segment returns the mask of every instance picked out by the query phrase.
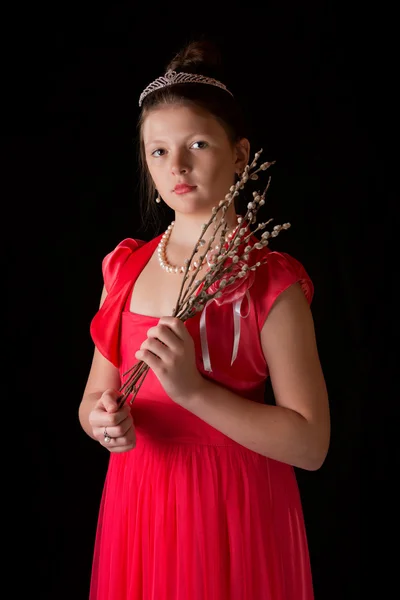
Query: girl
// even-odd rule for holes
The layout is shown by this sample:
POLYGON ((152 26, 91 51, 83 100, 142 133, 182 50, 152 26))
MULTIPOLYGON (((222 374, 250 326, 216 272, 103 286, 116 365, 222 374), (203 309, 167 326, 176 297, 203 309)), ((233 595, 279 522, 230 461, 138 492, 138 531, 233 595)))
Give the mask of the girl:
MULTIPOLYGON (((319 359, 310 305, 314 287, 304 267, 289 254, 262 249, 269 260, 255 271, 240 314, 240 332, 236 354, 232 351, 235 335, 232 302, 208 305, 205 319, 199 314, 184 322, 171 316, 180 289, 184 262, 190 256, 203 224, 249 162, 250 148, 239 109, 232 94, 216 71, 216 52, 206 42, 190 44, 169 63, 166 74, 152 82, 141 94, 139 125, 142 163, 153 201, 164 202, 174 211, 174 219, 167 231, 148 242, 127 238, 103 259, 104 286, 99 310, 92 320, 91 333, 95 346, 93 360, 79 410, 79 420, 85 432, 111 453, 99 515, 89 599, 95 600, 312 600, 313 590, 305 529, 294 467, 315 471, 322 466, 329 447, 330 425, 327 391, 319 359), (151 367, 133 403, 119 404, 123 374, 139 359, 151 367), (264 401, 265 382, 270 376, 276 404, 267 406, 264 401)), ((234 204, 225 215, 231 233, 238 224, 234 204)), ((200 276, 209 269, 206 261, 201 267, 200 276)))

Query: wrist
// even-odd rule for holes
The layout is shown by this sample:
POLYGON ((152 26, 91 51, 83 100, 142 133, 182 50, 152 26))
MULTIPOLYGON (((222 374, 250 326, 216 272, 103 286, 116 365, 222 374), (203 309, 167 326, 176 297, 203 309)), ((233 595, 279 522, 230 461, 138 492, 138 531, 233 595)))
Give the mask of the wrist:
POLYGON ((208 388, 210 384, 199 372, 194 382, 193 379, 190 388, 185 395, 176 400, 178 404, 185 408, 191 407, 199 403, 205 397, 208 388))

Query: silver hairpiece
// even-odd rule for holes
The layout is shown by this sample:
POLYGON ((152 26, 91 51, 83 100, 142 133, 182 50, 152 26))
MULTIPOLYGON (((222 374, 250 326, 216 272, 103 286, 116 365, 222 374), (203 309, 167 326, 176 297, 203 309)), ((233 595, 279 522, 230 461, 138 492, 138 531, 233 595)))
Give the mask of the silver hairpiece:
POLYGON ((186 83, 201 83, 215 86, 220 88, 229 93, 233 98, 233 95, 223 83, 215 79, 196 74, 184 73, 185 72, 178 73, 172 70, 168 70, 164 76, 158 78, 149 84, 140 95, 139 102, 139 107, 140 107, 144 98, 151 93, 159 89, 177 84, 186 83))

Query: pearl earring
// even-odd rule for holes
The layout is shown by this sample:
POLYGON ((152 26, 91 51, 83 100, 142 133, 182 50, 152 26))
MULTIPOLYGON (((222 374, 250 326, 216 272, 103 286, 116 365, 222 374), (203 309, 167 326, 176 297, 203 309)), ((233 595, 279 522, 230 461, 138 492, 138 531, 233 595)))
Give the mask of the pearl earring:
POLYGON ((161 199, 157 191, 157 195, 155 200, 157 204, 158 202, 158 205, 161 201, 161 199))

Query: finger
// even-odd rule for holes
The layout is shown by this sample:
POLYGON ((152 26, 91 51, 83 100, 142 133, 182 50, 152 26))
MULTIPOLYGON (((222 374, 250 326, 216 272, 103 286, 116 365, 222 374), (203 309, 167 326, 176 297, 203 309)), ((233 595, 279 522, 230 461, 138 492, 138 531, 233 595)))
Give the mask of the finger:
POLYGON ((165 361, 169 359, 172 351, 168 346, 157 339, 153 338, 147 338, 142 344, 140 350, 147 351, 151 352, 158 358, 165 361))
POLYGON ((149 329, 146 335, 150 338, 154 338, 159 340, 169 348, 173 351, 176 352, 181 348, 182 344, 182 339, 168 326, 164 324, 161 324, 156 326, 149 329))
POLYGON ((124 405, 116 412, 103 414, 103 421, 107 421, 108 426, 113 426, 121 424, 126 418, 132 419, 131 411, 131 407, 128 405, 124 405))
POLYGON ((134 444, 128 444, 130 445, 122 446, 117 446, 108 450, 113 453, 120 453, 127 452, 132 450, 137 446, 134 444))
POLYGON ((121 397, 121 393, 114 389, 107 389, 102 395, 101 400, 103 405, 105 409, 108 413, 116 412, 119 407, 119 401, 121 397))
POLYGON ((148 365, 150 369, 151 369, 155 372, 157 372, 162 363, 161 359, 150 351, 145 349, 136 351, 135 356, 137 359, 142 361, 148 365))
POLYGON ((123 442, 116 440, 112 440, 108 444, 100 442, 102 446, 111 452, 115 453, 119 453, 128 451, 134 449, 136 446, 136 440, 129 440, 125 438, 123 442))
POLYGON ((168 317, 163 317, 159 320, 158 325, 165 325, 171 329, 175 334, 179 338, 184 341, 188 339, 189 334, 183 322, 179 319, 175 317, 171 317, 167 316, 168 317))
POLYGON ((129 427, 126 432, 122 435, 118 435, 118 430, 113 432, 113 428, 102 428, 96 429, 95 435, 102 446, 109 448, 114 448, 120 446, 132 445, 136 445, 136 433, 134 427, 129 427))
POLYGON ((122 422, 127 418, 131 418, 131 410, 129 406, 125 405, 116 412, 112 412, 110 413, 101 408, 97 410, 92 411, 90 416, 90 420, 92 427, 100 427, 98 428, 110 427, 118 425, 122 422))
POLYGON ((130 429, 133 428, 133 421, 132 417, 128 416, 122 421, 116 425, 101 425, 96 428, 96 435, 99 439, 104 436, 105 430, 111 438, 118 438, 126 436, 130 429))

